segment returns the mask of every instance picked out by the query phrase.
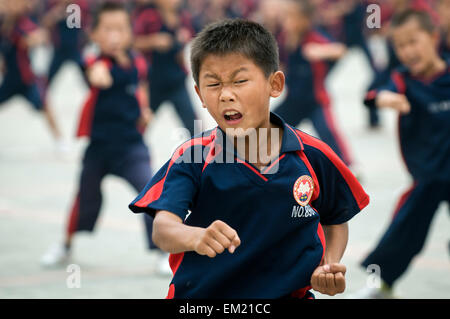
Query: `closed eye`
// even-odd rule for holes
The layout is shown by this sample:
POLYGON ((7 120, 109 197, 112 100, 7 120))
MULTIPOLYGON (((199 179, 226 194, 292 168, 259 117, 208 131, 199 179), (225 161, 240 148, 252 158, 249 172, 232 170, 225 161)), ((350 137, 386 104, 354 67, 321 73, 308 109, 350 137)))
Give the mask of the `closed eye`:
POLYGON ((235 81, 235 84, 241 84, 246 82, 249 80, 244 79, 246 80, 235 81))
POLYGON ((207 87, 215 87, 219 86, 219 83, 210 83, 212 84, 208 84, 207 87))

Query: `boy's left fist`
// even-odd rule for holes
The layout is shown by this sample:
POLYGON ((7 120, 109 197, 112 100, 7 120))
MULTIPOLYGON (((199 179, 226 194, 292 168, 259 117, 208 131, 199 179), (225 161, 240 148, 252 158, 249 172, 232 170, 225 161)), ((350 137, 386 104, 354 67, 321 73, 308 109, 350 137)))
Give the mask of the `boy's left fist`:
POLYGON ((333 264, 328 264, 317 267, 313 273, 311 279, 311 285, 313 289, 323 294, 326 294, 332 296, 344 292, 345 288, 345 275, 346 269, 345 265, 337 263, 331 263, 333 264))
POLYGON ((105 62, 101 61, 96 61, 88 70, 88 79, 91 85, 100 89, 107 89, 111 87, 113 83, 113 80, 108 67, 105 62))

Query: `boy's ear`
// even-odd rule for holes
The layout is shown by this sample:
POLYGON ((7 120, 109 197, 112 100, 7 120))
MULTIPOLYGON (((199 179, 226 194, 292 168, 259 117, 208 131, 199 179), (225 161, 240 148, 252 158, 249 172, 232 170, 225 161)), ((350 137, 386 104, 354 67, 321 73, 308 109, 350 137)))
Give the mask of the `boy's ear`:
POLYGON ((278 71, 271 75, 270 80, 271 89, 270 96, 274 98, 279 97, 282 93, 284 89, 285 83, 285 76, 283 72, 282 71, 278 71))
POLYGON ((199 87, 198 87, 196 83, 194 87, 195 88, 196 94, 197 94, 199 98, 202 103, 202 107, 205 108, 206 108, 206 105, 205 105, 202 97, 200 91, 199 87))

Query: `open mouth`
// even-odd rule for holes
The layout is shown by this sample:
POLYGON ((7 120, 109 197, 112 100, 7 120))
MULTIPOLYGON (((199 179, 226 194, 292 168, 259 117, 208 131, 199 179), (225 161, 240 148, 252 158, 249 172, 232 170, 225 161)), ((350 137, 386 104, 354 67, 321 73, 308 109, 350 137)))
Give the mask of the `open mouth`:
POLYGON ((228 124, 234 124, 240 121, 242 118, 243 117, 242 114, 236 111, 227 111, 226 113, 225 111, 224 117, 228 124))

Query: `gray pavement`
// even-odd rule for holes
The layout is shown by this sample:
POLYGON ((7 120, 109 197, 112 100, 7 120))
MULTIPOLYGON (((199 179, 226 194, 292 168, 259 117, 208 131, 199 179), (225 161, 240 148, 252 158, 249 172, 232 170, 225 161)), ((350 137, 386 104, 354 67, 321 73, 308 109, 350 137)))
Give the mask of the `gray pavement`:
MULTIPOLYGON (((76 239, 72 263, 78 265, 81 272, 80 288, 69 288, 72 273, 65 268, 43 269, 39 264, 39 259, 49 246, 63 237, 66 218, 76 192, 81 158, 86 142, 73 140, 82 102, 87 92, 75 67, 69 64, 64 67, 51 88, 50 99, 62 128, 72 147, 70 153, 62 157, 55 152, 53 142, 43 119, 20 98, 15 98, 0 108, 0 298, 165 298, 170 278, 158 276, 155 272, 156 255, 146 251, 142 216, 133 215, 126 207, 136 194, 125 182, 113 176, 106 177, 102 186, 104 197, 101 217, 94 234, 81 234, 76 239)), ((327 84, 334 99, 334 111, 340 128, 346 137, 363 176, 363 185, 371 197, 371 204, 350 222, 350 238, 343 262, 347 267, 347 291, 335 298, 344 298, 365 285, 370 277, 357 265, 376 243, 389 223, 393 208, 399 196, 411 183, 401 159, 397 144, 395 114, 388 111, 382 113, 383 129, 369 132, 366 128, 366 114, 361 102, 364 89, 371 77, 363 56, 357 51, 351 51, 339 64, 330 76, 327 84)), ((398 284, 396 294, 402 298, 450 298, 450 269, 448 248, 450 223, 448 206, 442 205, 435 217, 424 249, 398 284)), ((182 125, 168 103, 162 107, 145 137, 151 148, 153 170, 158 169, 167 159, 178 144, 185 138, 177 128, 182 125)), ((213 125, 213 121, 190 92, 206 129, 213 125)), ((301 128, 314 134, 310 125, 306 122, 301 128)), ((328 298, 317 293, 317 298, 328 298)))

